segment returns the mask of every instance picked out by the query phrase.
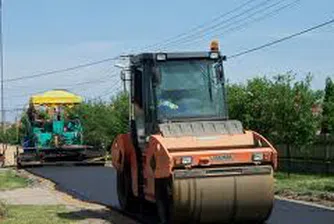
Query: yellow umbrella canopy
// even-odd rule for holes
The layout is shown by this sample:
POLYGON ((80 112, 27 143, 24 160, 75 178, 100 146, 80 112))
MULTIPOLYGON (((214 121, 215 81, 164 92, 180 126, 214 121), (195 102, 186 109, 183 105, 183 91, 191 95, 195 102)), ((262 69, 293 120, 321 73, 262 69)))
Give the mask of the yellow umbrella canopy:
POLYGON ((44 93, 31 96, 30 100, 30 104, 36 105, 72 105, 81 103, 83 100, 83 98, 66 90, 51 90, 44 92, 44 93))

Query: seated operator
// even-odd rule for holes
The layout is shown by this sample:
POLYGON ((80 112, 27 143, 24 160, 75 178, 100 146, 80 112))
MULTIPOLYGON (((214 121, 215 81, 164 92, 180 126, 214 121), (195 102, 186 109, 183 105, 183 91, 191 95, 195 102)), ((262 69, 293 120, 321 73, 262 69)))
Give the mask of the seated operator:
POLYGON ((164 115, 168 117, 169 114, 174 114, 179 111, 180 108, 178 104, 176 104, 176 100, 172 100, 171 94, 167 94, 169 93, 165 91, 163 91, 157 96, 158 100, 158 110, 164 115))
POLYGON ((161 111, 164 115, 173 114, 183 114, 187 116, 192 116, 200 113, 201 107, 202 107, 202 103, 200 99, 193 95, 195 94, 196 96, 196 91, 191 90, 187 89, 181 89, 183 90, 179 90, 171 92, 162 92, 164 93, 158 95, 158 105, 159 111, 161 111))

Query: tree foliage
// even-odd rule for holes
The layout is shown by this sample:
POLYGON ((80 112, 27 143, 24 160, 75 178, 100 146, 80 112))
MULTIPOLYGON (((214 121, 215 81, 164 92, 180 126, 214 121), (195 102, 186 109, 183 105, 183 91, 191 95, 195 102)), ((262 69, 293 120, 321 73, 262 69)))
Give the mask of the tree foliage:
POLYGON ((116 135, 120 133, 126 133, 128 128, 128 96, 125 94, 120 94, 113 98, 110 102, 106 103, 100 100, 90 101, 84 103, 68 111, 71 116, 78 116, 82 122, 84 133, 84 140, 86 144, 98 147, 105 147, 109 148, 116 135))
POLYGON ((19 128, 16 124, 12 124, 7 128, 5 132, 0 131, 0 143, 8 144, 13 145, 21 144, 20 143, 20 139, 18 134, 19 130, 19 128))
POLYGON ((327 133, 333 134, 334 132, 334 84, 332 80, 328 77, 326 80, 325 93, 323 104, 322 122, 321 127, 321 132, 324 134, 329 134, 327 133))
POLYGON ((264 77, 257 77, 250 80, 245 84, 230 84, 228 87, 228 97, 230 117, 242 121, 246 128, 259 132, 275 143, 284 143, 302 145, 310 143, 314 138, 318 125, 318 118, 312 114, 312 108, 320 94, 312 90, 310 86, 311 76, 307 76, 303 81, 295 81, 295 75, 288 74, 278 75, 271 79, 264 77))

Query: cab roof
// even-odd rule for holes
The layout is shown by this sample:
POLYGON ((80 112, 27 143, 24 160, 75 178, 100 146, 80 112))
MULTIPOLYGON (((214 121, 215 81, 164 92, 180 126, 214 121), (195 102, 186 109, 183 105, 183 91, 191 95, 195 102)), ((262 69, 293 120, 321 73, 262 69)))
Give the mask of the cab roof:
POLYGON ((211 59, 210 56, 213 53, 218 53, 219 58, 223 58, 225 57, 221 55, 219 51, 204 51, 200 52, 165 52, 145 53, 140 53, 142 54, 132 55, 129 60, 133 63, 137 63, 143 60, 156 60, 158 55, 166 55, 166 60, 173 60, 192 59, 211 59))

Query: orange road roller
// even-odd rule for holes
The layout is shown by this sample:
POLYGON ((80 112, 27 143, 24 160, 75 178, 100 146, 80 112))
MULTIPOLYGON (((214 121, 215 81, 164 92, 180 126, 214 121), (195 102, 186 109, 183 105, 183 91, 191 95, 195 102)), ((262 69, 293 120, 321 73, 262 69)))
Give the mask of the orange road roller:
POLYGON ((119 134, 114 141, 111 150, 113 166, 117 172, 117 187, 118 197, 121 208, 127 211, 135 211, 143 201, 153 202, 156 206, 160 223, 263 223, 270 216, 274 200, 274 181, 273 174, 277 166, 277 151, 264 137, 253 131, 245 130, 241 122, 237 120, 229 120, 223 63, 227 59, 220 52, 215 41, 208 52, 199 52, 144 53, 128 56, 129 64, 122 72, 123 79, 129 83, 130 90, 129 103, 129 133, 119 134))

